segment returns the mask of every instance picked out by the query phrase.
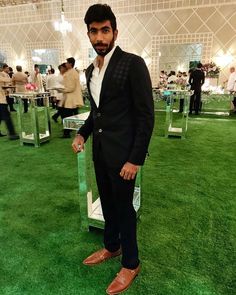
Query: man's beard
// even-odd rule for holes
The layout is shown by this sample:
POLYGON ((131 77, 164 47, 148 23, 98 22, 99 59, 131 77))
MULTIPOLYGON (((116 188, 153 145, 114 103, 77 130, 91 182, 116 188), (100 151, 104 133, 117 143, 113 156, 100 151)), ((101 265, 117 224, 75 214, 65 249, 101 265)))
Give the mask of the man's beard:
POLYGON ((113 49, 115 40, 114 41, 114 37, 111 42, 109 43, 111 44, 107 44, 100 42, 93 45, 94 50, 95 50, 98 55, 103 57, 105 56, 113 49), (99 48, 96 47, 101 47, 99 48))

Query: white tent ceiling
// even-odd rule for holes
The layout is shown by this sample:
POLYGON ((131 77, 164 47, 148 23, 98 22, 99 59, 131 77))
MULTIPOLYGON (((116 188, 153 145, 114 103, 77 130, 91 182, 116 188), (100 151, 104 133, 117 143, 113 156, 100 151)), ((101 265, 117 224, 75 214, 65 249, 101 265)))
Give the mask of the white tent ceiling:
POLYGON ((49 1, 51 0, 0 0, 0 7, 11 6, 26 4, 32 3, 36 3, 49 1))

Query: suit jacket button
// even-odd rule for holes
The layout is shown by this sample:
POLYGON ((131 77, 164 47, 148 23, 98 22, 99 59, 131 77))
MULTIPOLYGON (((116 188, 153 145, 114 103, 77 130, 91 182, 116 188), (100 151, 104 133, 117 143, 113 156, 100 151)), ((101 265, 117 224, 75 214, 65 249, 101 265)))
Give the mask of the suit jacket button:
POLYGON ((103 133, 101 132, 104 130, 100 129, 98 131, 99 133, 103 133))
POLYGON ((101 115, 101 113, 97 113, 97 117, 100 117, 101 115))

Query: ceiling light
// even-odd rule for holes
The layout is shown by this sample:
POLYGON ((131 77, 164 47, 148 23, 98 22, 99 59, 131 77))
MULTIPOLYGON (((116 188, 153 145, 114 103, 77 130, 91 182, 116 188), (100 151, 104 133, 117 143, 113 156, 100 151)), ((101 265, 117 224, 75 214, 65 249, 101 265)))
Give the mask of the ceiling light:
POLYGON ((60 32, 64 35, 68 34, 67 33, 67 32, 71 32, 72 30, 72 24, 65 20, 64 11, 64 5, 63 0, 61 0, 61 20, 59 21, 54 22, 54 26, 55 30, 60 32))

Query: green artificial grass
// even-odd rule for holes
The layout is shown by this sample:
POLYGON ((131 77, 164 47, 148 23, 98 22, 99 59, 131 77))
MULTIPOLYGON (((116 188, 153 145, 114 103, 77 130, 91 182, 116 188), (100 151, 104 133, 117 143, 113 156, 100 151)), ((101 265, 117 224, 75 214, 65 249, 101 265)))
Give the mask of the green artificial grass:
MULTIPOLYGON (((189 120, 187 139, 164 138, 165 112, 156 112, 156 124, 150 147, 150 156, 147 161, 143 173, 142 215, 138 227, 138 236, 142 271, 126 294, 141 295, 224 295, 236 294, 236 187, 235 183, 236 167, 236 116, 225 117, 205 116, 192 116, 189 120)), ((96 295, 105 294, 106 288, 120 268, 120 258, 116 258, 94 267, 86 267, 81 263, 84 258, 102 246, 102 231, 81 232, 80 227, 80 215, 78 197, 77 170, 77 159, 71 150, 71 139, 60 139, 62 125, 52 122, 52 139, 38 148, 31 145, 20 146, 18 141, 10 141, 6 138, 0 138, 0 156, 1 166, 0 189, 0 295, 84 295, 96 295)), ((12 114, 16 125, 16 114, 12 114)))

